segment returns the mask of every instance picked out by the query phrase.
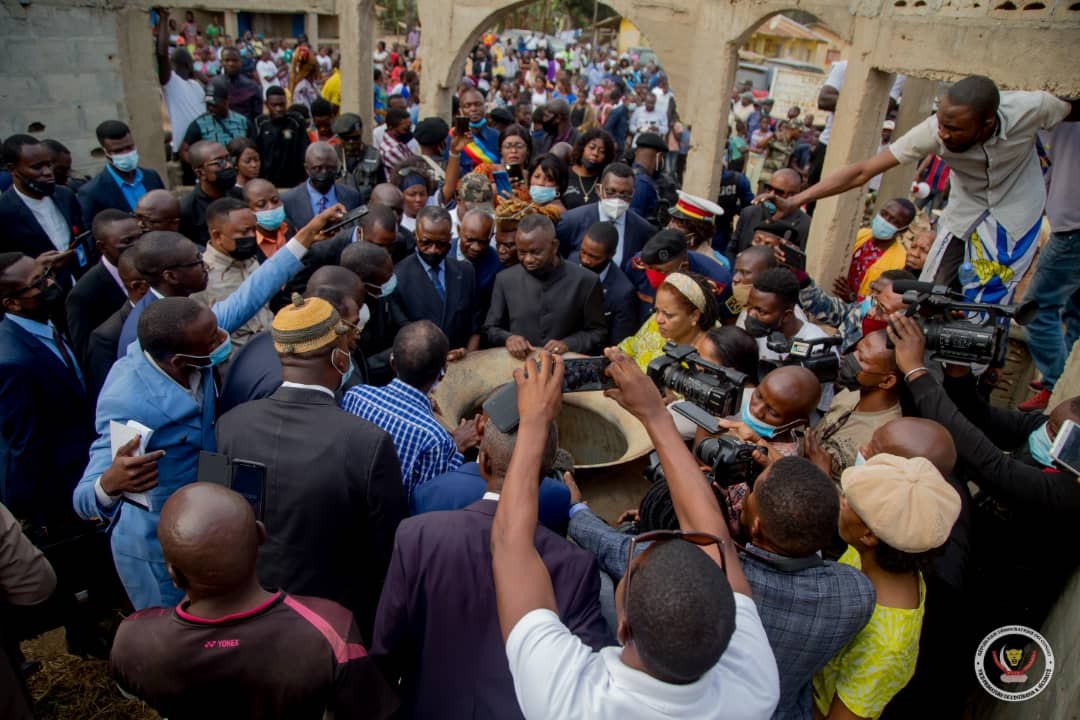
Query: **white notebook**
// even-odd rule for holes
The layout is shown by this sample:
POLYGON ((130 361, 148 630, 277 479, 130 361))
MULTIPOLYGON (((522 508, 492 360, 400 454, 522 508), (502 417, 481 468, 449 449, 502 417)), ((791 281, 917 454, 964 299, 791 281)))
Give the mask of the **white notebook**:
MULTIPOLYGON (((126 424, 113 420, 110 424, 111 455, 114 459, 120 448, 137 436, 141 436, 140 442, 137 454, 141 455, 146 454, 149 441, 154 431, 135 420, 129 420, 126 424)), ((152 510, 149 496, 146 492, 140 493, 123 492, 123 499, 147 511, 152 510)))

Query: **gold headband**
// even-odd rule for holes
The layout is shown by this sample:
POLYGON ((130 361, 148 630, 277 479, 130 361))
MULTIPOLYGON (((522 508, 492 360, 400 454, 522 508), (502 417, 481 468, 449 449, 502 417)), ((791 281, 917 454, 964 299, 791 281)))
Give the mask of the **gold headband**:
POLYGON ((663 284, 669 284, 678 291, 685 297, 701 312, 705 312, 707 306, 704 292, 699 285, 693 278, 681 273, 673 273, 666 276, 663 284))

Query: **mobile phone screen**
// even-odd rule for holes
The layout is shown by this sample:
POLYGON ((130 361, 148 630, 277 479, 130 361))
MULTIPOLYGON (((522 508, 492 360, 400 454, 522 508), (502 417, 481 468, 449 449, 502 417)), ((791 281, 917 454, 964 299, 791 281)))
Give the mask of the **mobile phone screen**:
POLYGON ((1080 476, 1080 426, 1070 420, 1065 420, 1058 431, 1051 452, 1051 457, 1059 463, 1080 476))
POLYGON ((457 116, 455 119, 455 124, 454 129, 455 135, 463 135, 469 132, 469 119, 465 116, 457 116))
POLYGON ((511 433, 515 431, 519 423, 519 415, 517 405, 517 385, 511 382, 497 389, 482 405, 484 412, 499 431, 503 433, 511 433))
POLYGON ((606 357, 591 357, 589 358, 570 358, 564 359, 565 370, 562 388, 563 393, 591 391, 597 391, 615 387, 613 380, 604 373, 610 362, 606 357))
POLYGON ((257 520, 262 520, 264 508, 264 499, 266 479, 266 466, 260 463, 233 459, 232 466, 231 489, 243 496, 252 506, 257 520))
POLYGON ((501 197, 512 193, 512 188, 509 175, 508 175, 507 171, 497 170, 492 173, 492 175, 497 192, 501 197))
POLYGON ((324 227, 323 232, 328 234, 333 233, 357 223, 361 219, 368 213, 368 209, 366 205, 362 205, 348 212, 336 220, 329 223, 324 227))

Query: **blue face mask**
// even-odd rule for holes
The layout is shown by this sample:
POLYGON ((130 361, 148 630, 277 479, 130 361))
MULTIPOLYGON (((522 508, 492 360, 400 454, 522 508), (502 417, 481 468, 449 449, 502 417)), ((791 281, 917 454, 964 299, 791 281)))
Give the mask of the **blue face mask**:
POLYGON ((286 216, 286 212, 283 205, 272 209, 257 211, 255 214, 258 226, 265 230, 272 231, 277 230, 285 220, 286 216))
POLYGON ((546 204, 556 199, 557 195, 557 189, 553 187, 534 186, 529 188, 531 200, 538 205, 546 204))
POLYGON ((1029 436, 1028 444, 1029 450, 1034 460, 1046 467, 1054 467, 1054 462, 1050 452, 1053 444, 1048 433, 1048 423, 1044 423, 1042 426, 1032 432, 1029 436))
POLYGON ((331 364, 342 376, 337 389, 340 392, 345 386, 353 375, 356 369, 355 364, 350 354, 348 357, 348 369, 344 372, 340 371, 334 363, 334 358, 338 352, 344 353, 344 351, 337 348, 332 351, 331 364))
POLYGON ((854 462, 855 466, 865 465, 866 461, 860 449, 858 452, 854 462))
POLYGON ((872 219, 871 229, 873 238, 881 240, 891 240, 901 230, 891 223, 884 219, 882 215, 878 214, 872 219))
POLYGON ((136 148, 126 153, 110 156, 109 160, 116 169, 121 172, 130 172, 135 170, 138 166, 139 156, 136 148))
POLYGON ((754 416, 750 411, 751 392, 744 395, 743 403, 741 411, 741 419, 748 427, 760 437, 764 439, 771 439, 776 433, 778 428, 763 422, 754 416))
POLYGON ((482 128, 487 125, 486 119, 482 118, 479 120, 474 122, 470 121, 468 126, 473 129, 478 129, 482 128))
POLYGON ((370 284, 366 284, 369 294, 377 298, 384 298, 390 296, 395 292, 397 285, 397 280, 396 275, 391 275, 388 281, 380 286, 374 286, 370 284), (371 291, 372 287, 377 287, 379 291, 371 291))
POLYGON ((207 369, 211 367, 220 365, 229 359, 232 350, 231 341, 231 336, 227 334, 224 341, 218 346, 208 355, 204 356, 186 355, 181 355, 197 362, 188 363, 189 366, 198 369, 207 369))

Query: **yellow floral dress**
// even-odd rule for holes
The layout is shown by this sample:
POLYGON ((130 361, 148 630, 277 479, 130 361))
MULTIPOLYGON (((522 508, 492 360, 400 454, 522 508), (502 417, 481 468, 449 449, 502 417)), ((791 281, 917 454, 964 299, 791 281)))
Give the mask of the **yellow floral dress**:
MULTIPOLYGON (((920 573, 919 580, 919 605, 917 609, 903 609, 876 605, 868 624, 816 674, 813 680, 814 701, 821 714, 827 714, 836 694, 853 714, 867 718, 878 718, 888 703, 910 680, 914 674, 925 605, 926 586, 920 573)), ((860 556, 850 545, 838 561, 861 570, 860 556)))
POLYGON ((650 362, 663 354, 663 346, 668 341, 661 335, 654 314, 650 316, 634 335, 629 336, 620 343, 618 347, 632 357, 644 372, 650 362))

